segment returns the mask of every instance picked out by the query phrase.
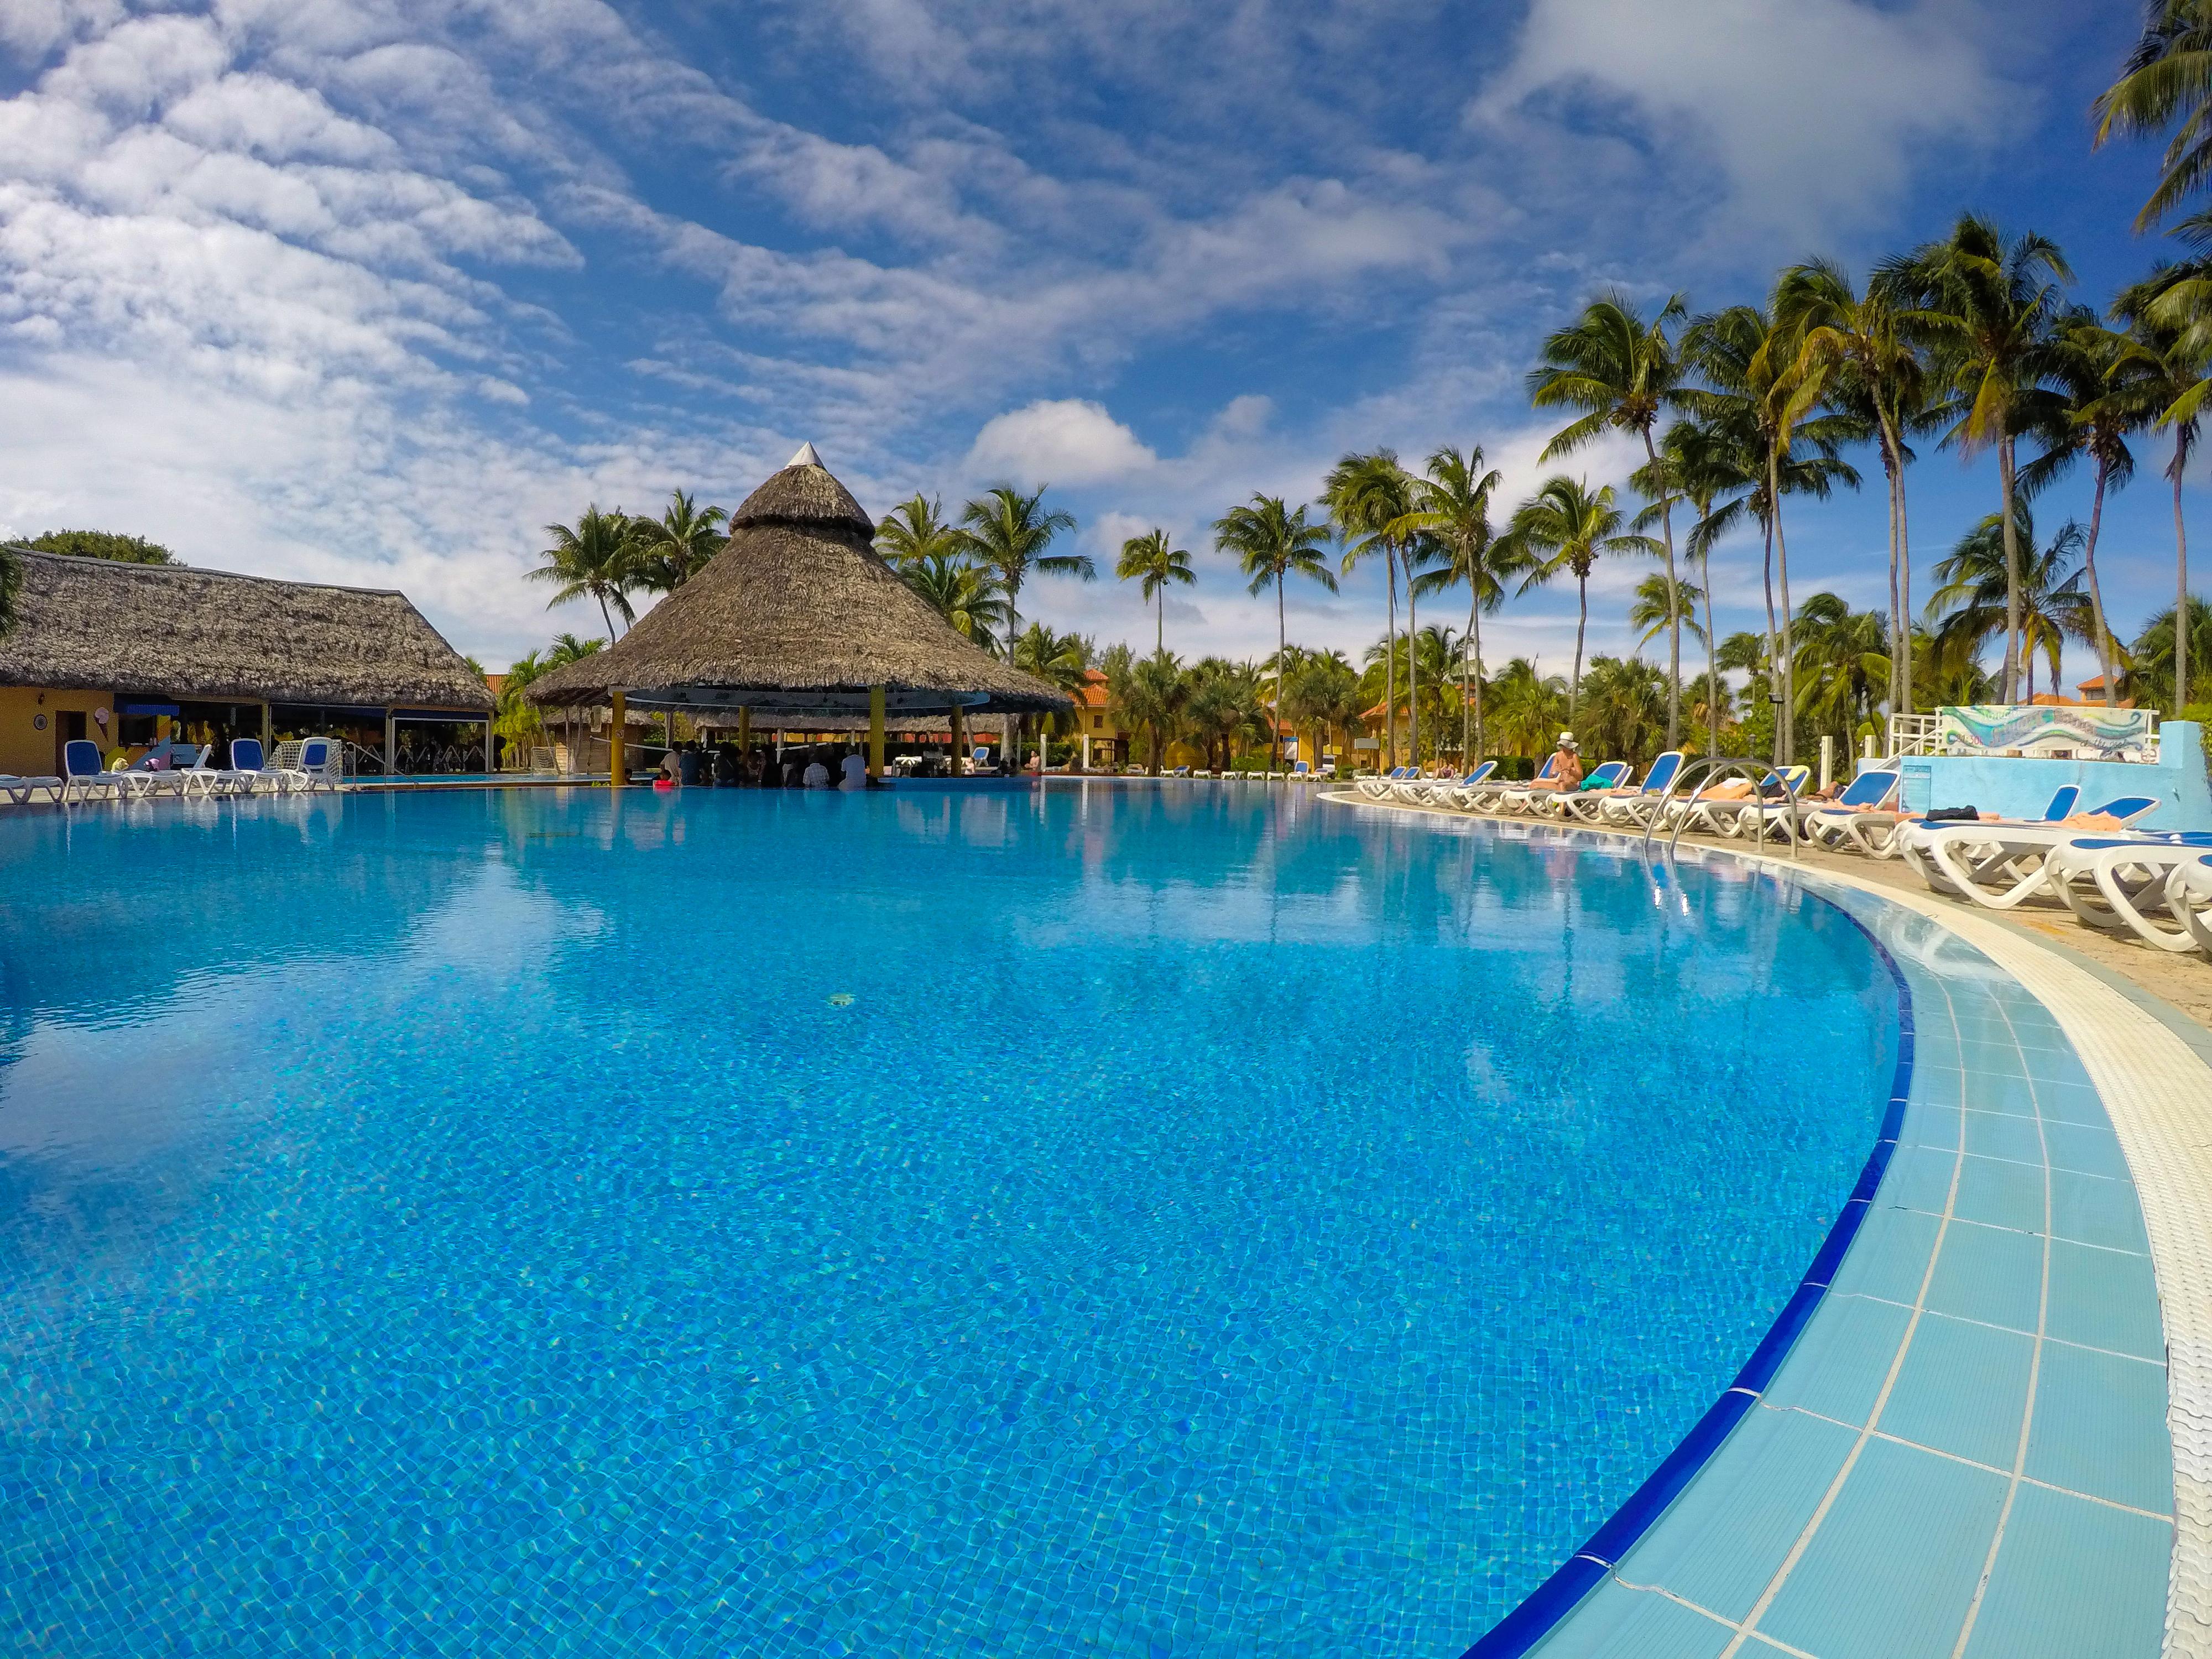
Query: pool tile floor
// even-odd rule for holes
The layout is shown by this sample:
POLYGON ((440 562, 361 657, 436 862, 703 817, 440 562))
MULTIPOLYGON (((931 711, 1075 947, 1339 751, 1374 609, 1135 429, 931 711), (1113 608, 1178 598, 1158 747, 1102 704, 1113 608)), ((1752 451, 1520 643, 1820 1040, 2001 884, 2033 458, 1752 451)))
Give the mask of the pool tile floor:
POLYGON ((1758 1403, 1666 1513, 1534 1650, 1544 1656, 1789 1654, 1805 1659, 2082 1659, 2160 1652, 2173 1538, 2173 1452, 2167 1429, 2165 1339, 2141 1205, 2104 1104, 2056 1019, 2028 990, 1943 928, 1860 895, 1838 897, 1885 939, 1907 978, 1916 1028, 1916 1061, 1896 1154, 1826 1297, 1758 1403))

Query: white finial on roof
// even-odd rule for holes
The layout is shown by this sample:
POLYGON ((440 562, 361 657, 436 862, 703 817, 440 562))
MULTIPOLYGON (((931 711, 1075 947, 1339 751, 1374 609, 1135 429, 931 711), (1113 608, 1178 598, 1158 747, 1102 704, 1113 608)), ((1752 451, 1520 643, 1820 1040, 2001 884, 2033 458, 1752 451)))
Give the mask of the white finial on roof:
POLYGON ((823 464, 810 441, 803 444, 787 465, 791 466, 805 465, 822 467, 823 464))

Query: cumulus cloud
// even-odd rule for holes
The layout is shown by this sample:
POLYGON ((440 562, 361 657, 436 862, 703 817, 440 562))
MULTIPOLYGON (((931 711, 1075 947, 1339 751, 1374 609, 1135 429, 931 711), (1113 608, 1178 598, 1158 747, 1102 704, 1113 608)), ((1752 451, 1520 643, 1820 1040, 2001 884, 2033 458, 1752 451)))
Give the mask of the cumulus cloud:
POLYGON ((1705 0, 1693 7, 1655 7, 1636 0, 1534 0, 1511 61, 1471 106, 1470 115, 1487 125, 1529 116, 1540 94, 1584 94, 1586 105, 1553 112, 1561 118, 1601 129, 1617 119, 1622 99, 1656 154, 1686 145, 1719 168, 1741 219, 1802 234, 1869 220, 1906 185, 1923 150, 1934 142, 1988 145, 2015 125, 2021 95, 1995 70, 1985 39, 1988 20, 1958 0, 1917 0, 1887 7, 1857 0, 1705 0))
POLYGON ((1125 479, 1153 469, 1159 458, 1126 425, 1115 420, 1101 403, 1078 399, 1042 400, 991 418, 980 430, 967 456, 967 470, 974 475, 1010 478, 1026 487, 1031 481, 1079 485, 1125 479))

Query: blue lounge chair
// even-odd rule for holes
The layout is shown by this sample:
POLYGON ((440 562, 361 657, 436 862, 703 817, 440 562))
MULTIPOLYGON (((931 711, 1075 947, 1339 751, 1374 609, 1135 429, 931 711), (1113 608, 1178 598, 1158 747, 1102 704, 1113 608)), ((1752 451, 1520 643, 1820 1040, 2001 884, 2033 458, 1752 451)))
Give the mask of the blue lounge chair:
POLYGON ((65 805, 73 799, 118 798, 122 787, 106 769, 99 745, 88 739, 70 739, 64 744, 64 781, 59 799, 65 805))
POLYGON ((1632 788, 1624 787, 1601 792, 1581 790, 1561 803, 1566 814, 1583 823, 1638 823, 1642 821, 1633 816, 1636 807, 1655 807, 1674 781, 1684 762, 1684 752, 1671 749, 1656 757, 1640 786, 1632 788))

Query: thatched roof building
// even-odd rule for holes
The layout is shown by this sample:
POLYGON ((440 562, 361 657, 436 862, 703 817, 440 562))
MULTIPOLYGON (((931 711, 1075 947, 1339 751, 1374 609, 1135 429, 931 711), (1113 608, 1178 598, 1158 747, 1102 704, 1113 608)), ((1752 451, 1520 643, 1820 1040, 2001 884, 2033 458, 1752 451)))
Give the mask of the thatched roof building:
POLYGON ((631 706, 704 709, 750 708, 757 714, 865 712, 872 687, 883 687, 887 709, 942 713, 957 704, 971 712, 1038 713, 1066 710, 1072 701, 1046 684, 994 659, 951 627, 873 550, 873 523, 808 447, 763 483, 732 514, 729 542, 703 569, 637 622, 619 642, 538 679, 527 695, 543 705, 568 706, 602 702, 620 689, 631 706))
POLYGON ((492 709, 491 696, 479 676, 400 592, 277 580, 179 565, 145 565, 21 550, 17 621, 0 639, 0 687, 87 688, 180 699, 376 708, 405 704, 481 716, 492 709))

